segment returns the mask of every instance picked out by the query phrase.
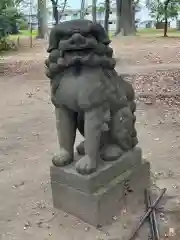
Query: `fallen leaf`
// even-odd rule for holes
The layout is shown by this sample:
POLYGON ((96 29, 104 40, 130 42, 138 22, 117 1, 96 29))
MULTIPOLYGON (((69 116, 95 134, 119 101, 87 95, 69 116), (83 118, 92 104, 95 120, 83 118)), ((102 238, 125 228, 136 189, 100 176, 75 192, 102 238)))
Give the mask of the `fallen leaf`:
POLYGON ((174 237, 176 234, 174 228, 169 228, 169 231, 168 236, 170 237, 174 237))

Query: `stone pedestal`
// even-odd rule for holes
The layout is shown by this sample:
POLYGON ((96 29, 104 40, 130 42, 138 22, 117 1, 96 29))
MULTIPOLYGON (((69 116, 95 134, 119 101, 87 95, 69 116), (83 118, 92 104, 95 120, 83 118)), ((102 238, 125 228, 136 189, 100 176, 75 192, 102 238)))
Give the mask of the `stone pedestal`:
POLYGON ((88 176, 84 176, 77 173, 73 164, 62 168, 52 166, 50 170, 53 201, 55 207, 73 215, 92 225, 96 226, 111 223, 113 216, 118 215, 123 208, 128 207, 132 207, 136 203, 144 202, 144 189, 149 186, 150 172, 150 168, 149 163, 143 160, 142 159, 141 148, 135 148, 122 156, 119 160, 112 162, 104 162, 95 173, 88 176))

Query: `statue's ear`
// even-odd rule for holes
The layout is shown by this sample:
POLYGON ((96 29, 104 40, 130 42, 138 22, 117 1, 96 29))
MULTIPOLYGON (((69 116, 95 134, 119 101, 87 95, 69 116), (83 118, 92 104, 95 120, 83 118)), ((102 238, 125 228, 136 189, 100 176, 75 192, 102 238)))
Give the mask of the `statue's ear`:
POLYGON ((65 35, 69 36, 71 32, 70 30, 66 28, 67 22, 66 25, 61 23, 62 24, 57 25, 53 27, 50 33, 49 41, 49 45, 47 51, 49 53, 53 50, 58 49, 59 44, 60 40, 64 38, 65 35))
POLYGON ((60 41, 61 31, 58 30, 60 30, 58 25, 53 28, 52 29, 50 33, 49 41, 49 45, 47 51, 48 52, 50 53, 52 50, 57 49, 58 49, 59 41, 60 41))
POLYGON ((91 31, 94 36, 95 36, 98 41, 99 42, 100 42, 106 45, 110 44, 111 42, 108 35, 105 30, 101 25, 102 24, 97 23, 96 24, 92 24, 91 27, 91 31))

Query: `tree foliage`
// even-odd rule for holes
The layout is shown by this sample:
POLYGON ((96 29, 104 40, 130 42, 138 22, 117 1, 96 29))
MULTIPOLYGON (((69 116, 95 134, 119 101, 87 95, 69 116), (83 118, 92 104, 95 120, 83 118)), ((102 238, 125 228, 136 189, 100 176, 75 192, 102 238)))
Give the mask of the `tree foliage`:
MULTIPOLYGON (((164 22, 165 20, 165 13, 166 9, 165 8, 165 4, 167 1, 155 0, 149 0, 147 3, 147 7, 149 8, 151 17, 157 22, 164 22)), ((178 0, 172 0, 168 1, 167 10, 167 18, 175 18, 179 15, 178 14, 180 3, 180 1, 178 0)))
POLYGON ((151 17, 155 19, 157 24, 158 23, 163 22, 164 24, 164 37, 167 37, 168 23, 168 19, 170 19, 177 18, 180 8, 180 0, 163 0, 165 1, 157 0, 147 0, 146 3, 146 4, 150 11, 151 15, 151 17))
POLYGON ((3 40, 8 34, 13 33, 18 33, 18 21, 24 19, 24 18, 23 14, 18 11, 18 6, 22 0, 0 0, 0 40, 3 40))

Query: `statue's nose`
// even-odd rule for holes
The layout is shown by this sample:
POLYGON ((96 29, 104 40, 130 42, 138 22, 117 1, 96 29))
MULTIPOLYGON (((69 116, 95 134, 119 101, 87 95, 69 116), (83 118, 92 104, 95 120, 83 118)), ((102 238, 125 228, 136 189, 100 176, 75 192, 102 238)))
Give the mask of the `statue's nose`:
POLYGON ((77 33, 73 34, 73 36, 71 38, 71 43, 74 44, 84 44, 86 40, 85 39, 81 34, 77 33))

